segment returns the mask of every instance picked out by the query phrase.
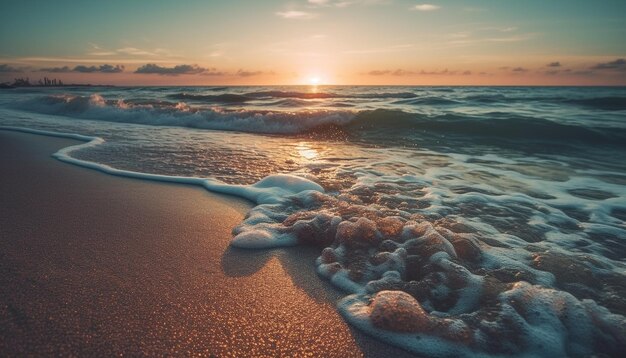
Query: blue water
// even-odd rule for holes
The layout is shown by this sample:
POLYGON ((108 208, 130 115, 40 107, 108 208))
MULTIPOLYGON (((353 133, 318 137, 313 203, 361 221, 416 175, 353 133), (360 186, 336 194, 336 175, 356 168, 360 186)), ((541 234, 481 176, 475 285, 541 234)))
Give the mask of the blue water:
POLYGON ((577 356, 598 352, 613 354, 625 346, 626 330, 626 112, 626 88, 606 87, 323 87, 68 87, 53 89, 24 88, 0 91, 0 124, 102 137, 105 143, 72 152, 72 157, 124 170, 154 174, 209 178, 228 184, 252 184, 274 174, 292 174, 320 184, 326 192, 307 191, 270 203, 260 203, 235 232, 235 242, 253 247, 306 244, 319 246, 322 253, 317 263, 319 274, 351 294, 339 305, 347 320, 372 334, 414 352, 439 355, 451 350, 457 354, 509 354, 547 352, 577 356), (396 328, 382 325, 368 315, 379 291, 403 291, 419 302, 440 329, 414 333, 421 339, 444 339, 440 350, 426 350, 412 338, 402 339, 396 328), (581 318, 576 326, 568 315, 581 318))

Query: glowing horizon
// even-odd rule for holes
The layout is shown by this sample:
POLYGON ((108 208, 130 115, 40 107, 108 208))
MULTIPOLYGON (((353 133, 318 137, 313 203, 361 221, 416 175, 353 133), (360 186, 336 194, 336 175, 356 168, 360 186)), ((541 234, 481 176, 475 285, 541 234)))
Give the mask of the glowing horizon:
POLYGON ((469 3, 460 1, 358 0, 348 1, 326 0, 276 0, 257 2, 238 1, 213 3, 190 1, 183 5, 174 1, 127 3, 117 0, 99 4, 65 0, 52 3, 45 1, 4 1, 0 13, 0 83, 19 77, 61 79, 65 82, 122 85, 626 85, 626 1, 608 1, 574 4, 570 1, 529 1, 516 3, 481 0, 469 3))

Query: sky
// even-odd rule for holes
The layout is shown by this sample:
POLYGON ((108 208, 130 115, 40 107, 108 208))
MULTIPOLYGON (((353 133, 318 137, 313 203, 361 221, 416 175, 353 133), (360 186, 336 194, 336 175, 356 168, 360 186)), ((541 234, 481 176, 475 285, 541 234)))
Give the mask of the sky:
POLYGON ((69 1, 1 0, 0 5, 0 82, 11 81, 17 77, 28 77, 33 81, 44 77, 61 79, 66 83, 137 85, 293 85, 298 84, 385 85, 626 85, 626 1, 622 0, 478 0, 474 1, 346 0, 240 0, 218 1, 202 0, 69 1))

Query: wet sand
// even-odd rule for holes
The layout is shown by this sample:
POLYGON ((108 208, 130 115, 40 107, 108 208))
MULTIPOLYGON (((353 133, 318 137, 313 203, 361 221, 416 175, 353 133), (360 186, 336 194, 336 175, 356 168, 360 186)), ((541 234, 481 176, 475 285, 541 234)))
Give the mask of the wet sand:
POLYGON ((250 204, 242 200, 209 193, 201 188, 115 177, 57 161, 49 156, 60 148, 78 143, 70 140, 5 131, 0 131, 0 355, 111 355, 115 354, 247 356, 408 356, 405 352, 368 337, 348 325, 336 311, 335 302, 342 295, 316 275, 313 264, 319 250, 305 247, 252 251, 230 248, 231 229, 241 221, 250 204))

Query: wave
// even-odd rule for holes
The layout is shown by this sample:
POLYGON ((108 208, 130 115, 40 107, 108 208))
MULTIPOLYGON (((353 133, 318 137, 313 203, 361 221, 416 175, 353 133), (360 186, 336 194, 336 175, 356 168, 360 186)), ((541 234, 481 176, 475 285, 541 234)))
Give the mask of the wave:
POLYGON ((352 94, 346 94, 327 92, 308 92, 286 91, 260 91, 247 93, 244 96, 259 98, 288 98, 311 99, 321 99, 344 98, 380 99, 407 98, 413 98, 418 96, 414 93, 410 92, 381 92, 352 94))
POLYGON ((269 102, 265 102, 261 105, 268 107, 295 108, 305 107, 309 107, 311 104, 309 101, 301 99, 295 98, 285 98, 269 102))
MULTIPOLYGON (((476 116, 456 114, 429 115, 384 109, 356 111, 341 109, 300 110, 296 111, 264 110, 233 110, 191 107, 185 103, 159 102, 144 104, 127 103, 122 100, 106 100, 98 94, 87 96, 54 95, 37 98, 19 104, 18 109, 85 119, 152 125, 172 126, 269 134, 301 134, 312 133, 333 138, 344 138, 369 133, 380 134, 391 139, 413 135, 417 136, 435 133, 472 137, 489 137, 506 140, 576 142, 598 144, 626 145, 626 128, 593 127, 561 123, 545 119, 528 117, 502 112, 492 112, 476 116)), ((288 99, 290 105, 296 99, 288 99)))
POLYGON ((251 97, 243 95, 233 94, 207 95, 182 93, 174 94, 168 95, 169 98, 180 100, 205 101, 209 102, 232 103, 242 103, 256 99, 251 97))
POLYGON ((427 96, 429 97, 412 98, 408 99, 404 99, 398 100, 391 104, 414 105, 431 105, 429 106, 438 105, 450 105, 461 104, 461 102, 455 100, 443 98, 444 97, 427 96))
POLYGON ((490 104, 513 102, 540 102, 552 104, 571 104, 594 109, 611 111, 616 110, 626 110, 626 97, 613 96, 585 98, 570 98, 562 96, 540 96, 534 95, 530 96, 526 95, 522 96, 509 96, 502 94, 481 94, 477 95, 464 96, 463 100, 469 103, 490 104))
POLYGON ((477 94, 475 95, 469 95, 464 98, 466 101, 479 103, 484 104, 488 104, 500 102, 505 101, 510 99, 506 96, 502 94, 477 94))
POLYGON ((399 92, 395 93, 391 92, 377 93, 345 94, 322 92, 303 92, 281 91, 260 91, 243 94, 234 94, 230 93, 217 95, 207 94, 194 94, 185 92, 167 95, 170 98, 180 100, 200 101, 205 102, 230 103, 242 103, 254 100, 283 99, 314 100, 312 99, 400 99, 415 98, 416 94, 409 92, 399 92))
POLYGON ((566 100, 563 102, 579 105, 596 109, 605 110, 626 110, 626 97, 599 97, 595 98, 590 98, 576 99, 566 100))
POLYGON ((374 130, 391 129, 404 133, 411 131, 416 132, 434 132, 467 136, 490 137, 507 140, 542 141, 555 141, 564 142, 573 141, 600 144, 612 144, 626 146, 626 128, 591 127, 560 123, 545 119, 519 116, 501 112, 494 112, 483 114, 480 117, 454 114, 447 114, 436 116, 430 116, 408 113, 396 110, 376 110, 360 113, 355 120, 350 123, 350 127, 356 127, 361 130, 374 130))
POLYGON ((350 122, 355 117, 355 112, 344 110, 305 110, 296 112, 284 111, 256 110, 229 110, 210 108, 194 108, 183 102, 176 103, 162 102, 147 104, 138 104, 128 103, 122 100, 107 100, 95 93, 90 96, 55 95, 41 97, 19 103, 15 107, 20 110, 85 119, 162 126, 175 126, 204 129, 235 131, 270 134, 296 134, 310 132, 329 125, 342 126, 350 122))

